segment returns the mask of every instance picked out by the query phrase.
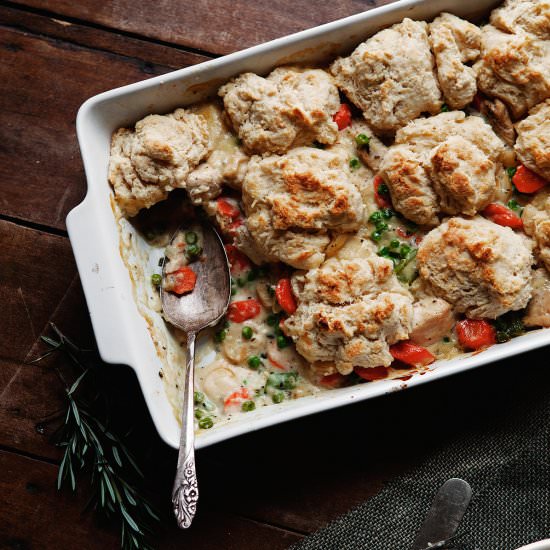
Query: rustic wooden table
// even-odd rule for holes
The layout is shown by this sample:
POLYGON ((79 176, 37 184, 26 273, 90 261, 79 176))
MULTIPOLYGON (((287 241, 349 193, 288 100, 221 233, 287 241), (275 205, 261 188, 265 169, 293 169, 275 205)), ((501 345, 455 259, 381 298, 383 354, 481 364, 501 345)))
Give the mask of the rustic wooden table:
MULTIPOLYGON (((372 0, 342 0, 338 2, 249 0, 129 1, 14 0, 0 3, 1 84, 0 107, 0 302, 3 314, 0 326, 0 547, 18 549, 115 549, 120 544, 116 526, 101 523, 91 514, 83 514, 87 491, 57 493, 55 482, 61 452, 50 441, 52 427, 43 420, 60 408, 64 391, 49 362, 28 364, 45 349, 39 337, 47 332, 50 320, 81 344, 93 345, 93 336, 65 226, 65 215, 84 197, 86 184, 75 135, 75 116, 79 105, 93 94, 218 56, 292 32, 365 10, 383 2, 372 0)), ((386 482, 473 423, 495 415, 513 400, 513 371, 519 366, 512 360, 433 384, 251 434, 197 453, 202 496, 195 525, 187 532, 177 531, 169 513, 169 496, 176 455, 160 441, 149 418, 133 373, 125 367, 112 366, 112 389, 121 397, 114 415, 134 421, 134 447, 147 464, 147 475, 164 518, 155 540, 157 548, 228 549, 283 549, 378 492, 386 482), (458 396, 467 395, 468 409, 457 409, 458 396)), ((534 352, 520 359, 525 366, 538 362, 544 352, 534 352)))

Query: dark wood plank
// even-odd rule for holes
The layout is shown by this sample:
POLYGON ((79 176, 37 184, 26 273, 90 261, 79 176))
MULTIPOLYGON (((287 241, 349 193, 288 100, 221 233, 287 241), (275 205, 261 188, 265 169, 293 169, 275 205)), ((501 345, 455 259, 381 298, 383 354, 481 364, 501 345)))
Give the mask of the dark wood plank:
POLYGON ((236 0, 229 3, 223 0, 202 0, 182 2, 178 0, 164 0, 160 2, 122 0, 100 3, 89 0, 75 2, 71 0, 16 0, 15 3, 40 9, 56 15, 91 22, 116 30, 135 34, 216 54, 225 54, 324 23, 367 10, 378 5, 389 4, 392 0, 344 0, 337 2, 311 2, 307 0, 289 0, 274 2, 267 0, 236 0))
POLYGON ((62 386, 54 370, 50 367, 35 365, 29 365, 0 359, 0 446, 47 458, 53 460, 59 459, 61 452, 49 440, 53 430, 52 424, 46 421, 60 411, 63 403, 62 386))
POLYGON ((210 57, 184 50, 180 48, 160 44, 105 31, 92 27, 49 17, 39 15, 16 8, 4 6, 0 6, 0 25, 38 35, 50 37, 89 48, 106 51, 128 57, 134 58, 141 61, 144 74, 155 72, 151 64, 176 69, 192 65, 210 59, 210 57))
POLYGON ((10 222, 0 221, 0 245, 2 249, 2 260, 0 264, 0 301, 2 305, 3 319, 0 329, 0 356, 10 360, 23 362, 27 360, 32 347, 42 332, 63 297, 76 279, 76 268, 69 242, 67 238, 22 227, 10 222))
MULTIPOLYGON (((92 515, 82 513, 86 500, 86 494, 72 495, 66 492, 58 493, 55 488, 56 466, 0 450, 0 547, 15 549, 66 550, 77 548, 85 550, 103 550, 120 548, 116 527, 99 524, 92 515)), ((221 514, 202 506, 191 530, 184 532, 178 530, 164 510, 163 525, 156 536, 155 547, 164 549, 191 548, 195 550, 210 550, 220 548, 228 550, 242 550, 246 548, 266 548, 277 550, 285 548, 299 539, 299 535, 237 517, 228 512, 221 514)))
MULTIPOLYGON (((85 195, 85 179, 75 134, 75 117, 79 106, 86 98, 103 91, 169 71, 171 67, 146 62, 142 60, 90 49, 52 39, 43 38, 0 27, 0 49, 2 56, 0 67, 0 79, 3 83, 3 92, 0 96, 0 214, 57 228, 63 229, 66 215, 85 195)), ((108 47, 108 39, 100 36, 103 41, 102 47, 108 47)), ((198 61, 196 57, 186 58, 189 62, 198 61)), ((180 55, 178 62, 184 61, 180 55)))

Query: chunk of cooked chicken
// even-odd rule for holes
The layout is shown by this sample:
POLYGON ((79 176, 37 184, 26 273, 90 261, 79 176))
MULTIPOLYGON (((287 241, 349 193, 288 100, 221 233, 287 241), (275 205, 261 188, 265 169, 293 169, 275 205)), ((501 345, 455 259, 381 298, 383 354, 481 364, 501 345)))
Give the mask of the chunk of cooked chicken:
POLYGON ((446 102, 453 109, 460 109, 471 103, 477 90, 475 71, 466 64, 477 60, 480 54, 481 34, 479 27, 467 21, 448 13, 443 13, 429 25, 429 39, 436 63, 438 80, 446 102))
POLYGON ((349 57, 337 59, 330 68, 338 86, 358 108, 362 110, 365 119, 375 132, 390 134, 425 112, 434 114, 440 111, 442 103, 441 94, 434 69, 434 60, 430 50, 426 23, 405 18, 402 22, 380 31, 357 47, 349 57))
POLYGON ((516 120, 524 115, 529 109, 550 96, 550 50, 549 37, 550 28, 549 21, 550 11, 548 2, 519 1, 506 3, 508 7, 521 8, 528 5, 541 9, 541 17, 536 20, 543 23, 539 29, 539 23, 527 23, 528 16, 523 18, 523 28, 515 23, 511 28, 505 21, 506 6, 491 19, 493 24, 482 27, 482 43, 480 60, 473 66, 477 76, 478 88, 489 97, 501 99, 507 106, 512 116, 516 120), (538 34, 532 34, 533 29, 538 34))
POLYGON ((451 306, 448 302, 440 298, 432 297, 427 297, 413 304, 413 318, 412 329, 409 336, 412 341, 423 346, 429 346, 440 340, 450 332, 454 325, 456 320, 451 306))
POLYGON ((360 192, 352 182, 348 159, 338 152, 326 151, 313 148, 302 147, 291 150, 287 155, 279 156, 251 157, 243 186, 243 201, 246 214, 246 225, 259 250, 271 261, 282 261, 296 268, 305 269, 317 266, 324 260, 324 252, 330 240, 328 232, 342 233, 357 230, 363 221, 364 208, 360 192))
POLYGON ((293 147, 312 144, 315 140, 326 145, 332 143, 337 139, 338 127, 331 117, 338 111, 340 103, 338 92, 329 74, 320 69, 305 69, 297 67, 281 67, 276 69, 265 78, 251 73, 245 73, 221 87, 218 93, 222 97, 226 111, 239 137, 250 153, 276 153, 281 154, 293 147))
POLYGON ((231 131, 227 123, 221 107, 216 103, 207 103, 195 108, 194 112, 204 117, 207 123, 210 143, 213 151, 187 178, 186 189, 193 204, 201 205, 221 194, 224 185, 239 190, 242 185, 249 157, 245 154, 237 138, 231 131))
POLYGON ((487 99, 480 100, 480 113, 484 116, 491 126, 498 137, 499 136, 508 146, 513 147, 516 139, 516 132, 506 105, 498 99, 491 100, 487 99))
POLYGON ((495 318, 509 311, 523 309, 527 304, 531 295, 531 267, 534 262, 528 239, 509 228, 500 226, 480 217, 469 220, 460 218, 451 218, 430 232, 420 244, 417 255, 417 261, 420 277, 433 294, 446 300, 454 306, 455 310, 473 318, 495 318))
POLYGON ((407 338, 412 322, 412 300, 410 295, 398 282, 393 273, 392 263, 388 260, 377 256, 370 242, 358 235, 350 238, 336 254, 317 268, 304 273, 296 273, 291 280, 298 305, 296 312, 285 321, 285 332, 295 341, 297 351, 310 362, 315 370, 317 365, 323 366, 323 372, 330 372, 325 369, 326 365, 334 365, 341 374, 349 374, 355 366, 369 367, 386 366, 393 362, 388 345, 407 338))
POLYGON ((528 205, 524 208, 522 219, 523 219, 525 232, 533 238, 536 244, 535 253, 550 272, 550 190, 544 189, 538 192, 528 205))
POLYGON ((460 110, 415 120, 397 132, 395 142, 389 149, 380 166, 382 176, 388 186, 395 209, 412 221, 421 225, 438 225, 440 213, 473 215, 487 206, 492 200, 499 184, 497 180, 502 167, 501 160, 505 150, 504 144, 494 133, 489 125, 478 116, 467 116, 460 110))
POLYGON ((179 109, 168 115, 150 115, 137 122, 134 131, 122 128, 113 133, 109 169, 109 181, 113 187, 116 201, 125 215, 131 218, 144 208, 148 208, 166 198, 172 189, 185 187, 188 174, 209 152, 211 147, 208 136, 207 124, 201 115, 191 113, 183 109, 179 109))
POLYGON ((193 204, 199 205, 220 195, 225 184, 231 187, 239 189, 242 184, 246 171, 249 157, 237 148, 233 151, 215 150, 209 157, 207 161, 199 165, 187 178, 186 187, 190 198, 193 204))
POLYGON ((526 314, 523 321, 526 326, 533 327, 550 327, 550 277, 548 273, 545 269, 537 269, 533 276, 533 291, 532 296, 527 308, 526 314))
POLYGON ((518 135, 515 148, 518 157, 523 164, 546 179, 550 181, 550 98, 541 103, 529 111, 529 116, 520 122, 516 124, 518 135))

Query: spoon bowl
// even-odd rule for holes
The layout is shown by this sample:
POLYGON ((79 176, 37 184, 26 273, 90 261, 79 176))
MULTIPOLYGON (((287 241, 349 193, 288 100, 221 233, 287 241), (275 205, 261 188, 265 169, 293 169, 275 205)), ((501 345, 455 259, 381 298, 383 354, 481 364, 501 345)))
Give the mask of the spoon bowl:
POLYGON ((194 222, 191 226, 178 228, 171 240, 171 245, 179 233, 187 229, 195 231, 199 236, 203 251, 200 259, 189 265, 196 275, 195 287, 191 292, 180 296, 163 290, 166 273, 167 259, 163 262, 162 283, 160 292, 164 316, 168 322, 184 331, 187 336, 187 358, 185 374, 180 443, 177 467, 172 496, 173 509, 179 528, 189 528, 195 515, 199 495, 194 453, 194 357, 196 336, 202 329, 216 324, 225 313, 229 304, 231 293, 230 275, 228 259, 221 238, 209 222, 194 222))

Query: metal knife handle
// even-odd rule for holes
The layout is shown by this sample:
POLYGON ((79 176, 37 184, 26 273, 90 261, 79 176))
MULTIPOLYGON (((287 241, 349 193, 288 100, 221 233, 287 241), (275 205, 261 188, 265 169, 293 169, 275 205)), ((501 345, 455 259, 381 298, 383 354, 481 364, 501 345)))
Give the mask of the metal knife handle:
POLYGON ((196 513, 197 503, 199 495, 195 463, 194 446, 194 371, 195 333, 187 333, 187 361, 186 366, 180 443, 177 467, 172 496, 173 509, 177 521, 178 527, 184 529, 190 527, 196 513))

